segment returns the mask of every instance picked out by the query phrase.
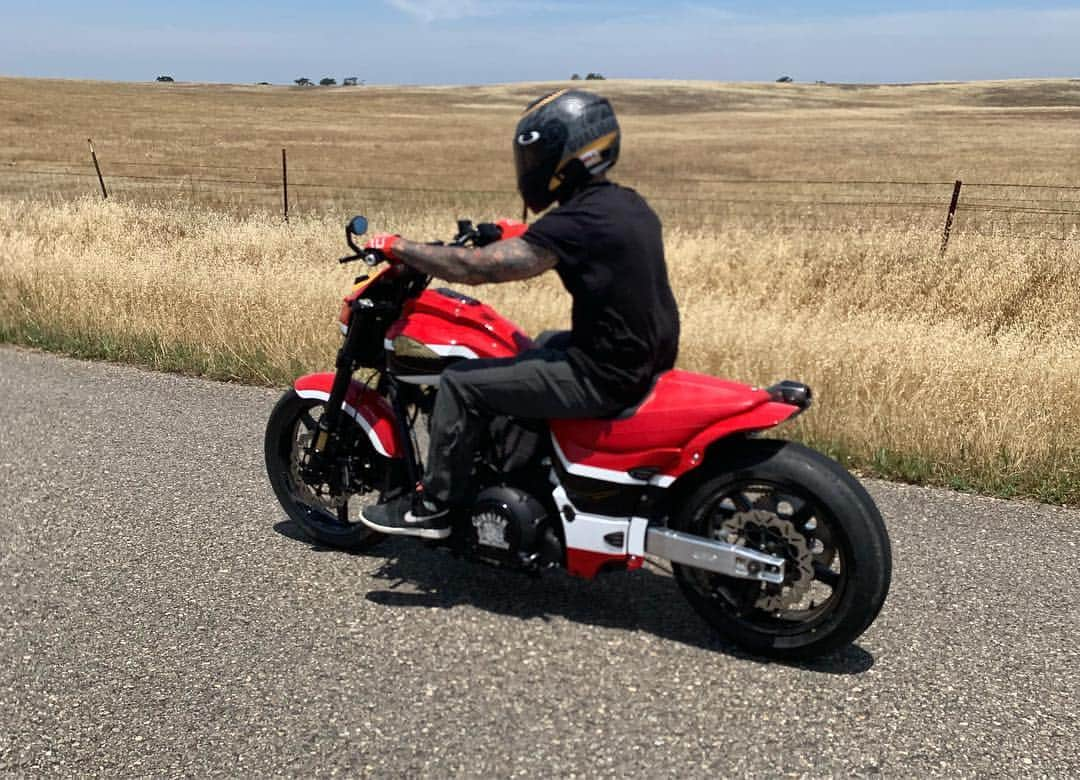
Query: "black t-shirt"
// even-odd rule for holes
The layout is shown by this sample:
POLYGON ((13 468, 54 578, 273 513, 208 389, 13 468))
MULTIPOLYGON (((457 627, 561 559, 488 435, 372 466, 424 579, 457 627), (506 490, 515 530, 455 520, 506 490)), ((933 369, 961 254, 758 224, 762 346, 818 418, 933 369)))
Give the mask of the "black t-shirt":
POLYGON ((678 350, 679 312, 668 279, 659 218, 635 191, 604 180, 590 184, 529 227, 522 239, 552 251, 558 256, 557 273, 573 298, 571 346, 568 351, 568 360, 594 382, 598 389, 616 401, 631 404, 641 400, 655 375, 673 367, 678 350))

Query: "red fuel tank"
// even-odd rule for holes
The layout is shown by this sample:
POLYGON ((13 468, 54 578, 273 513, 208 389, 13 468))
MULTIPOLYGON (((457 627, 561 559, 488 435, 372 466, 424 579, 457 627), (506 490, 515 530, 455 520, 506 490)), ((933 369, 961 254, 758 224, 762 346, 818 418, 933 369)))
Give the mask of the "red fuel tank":
POLYGON ((516 325, 498 314, 489 306, 456 291, 442 288, 426 291, 405 305, 402 315, 386 332, 388 370, 403 381, 419 384, 437 384, 439 374, 449 365, 461 359, 510 357, 534 346, 532 340, 516 325))

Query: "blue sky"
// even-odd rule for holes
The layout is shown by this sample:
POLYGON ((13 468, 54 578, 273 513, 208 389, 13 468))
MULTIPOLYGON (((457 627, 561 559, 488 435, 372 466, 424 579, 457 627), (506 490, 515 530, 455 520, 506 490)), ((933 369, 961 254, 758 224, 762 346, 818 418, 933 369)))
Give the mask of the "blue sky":
POLYGON ((146 81, 164 72, 185 81, 286 83, 302 75, 310 78, 356 76, 370 83, 457 84, 559 79, 596 70, 609 76, 725 80, 771 80, 786 73, 801 81, 891 82, 1033 77, 1080 77, 1080 5, 1057 2, 924 2, 892 3, 822 2, 682 2, 526 0, 340 0, 142 3, 113 0, 29 3, 0 0, 0 74, 146 81))

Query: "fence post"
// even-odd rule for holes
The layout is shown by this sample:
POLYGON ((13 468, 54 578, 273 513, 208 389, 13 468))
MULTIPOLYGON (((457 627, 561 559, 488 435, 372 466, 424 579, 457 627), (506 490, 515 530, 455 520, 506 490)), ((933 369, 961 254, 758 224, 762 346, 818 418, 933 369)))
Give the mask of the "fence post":
POLYGON ((284 220, 287 224, 289 219, 288 212, 289 210, 288 197, 287 163, 286 148, 281 148, 282 172, 283 198, 283 208, 284 220))
POLYGON ((956 180, 944 228, 940 251, 941 257, 945 256, 957 208, 962 186, 962 180, 956 180))
POLYGON ((99 181, 102 193, 103 199, 108 199, 108 193, 103 178, 92 140, 88 138, 88 142, 93 162, 99 181))

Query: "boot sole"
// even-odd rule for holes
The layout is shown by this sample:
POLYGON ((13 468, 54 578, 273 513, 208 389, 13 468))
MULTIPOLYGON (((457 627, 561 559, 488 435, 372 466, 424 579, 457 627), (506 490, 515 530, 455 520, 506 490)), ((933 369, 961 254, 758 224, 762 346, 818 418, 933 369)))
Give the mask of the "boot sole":
POLYGON ((399 535, 414 536, 427 539, 443 539, 448 538, 451 534, 451 528, 408 528, 383 526, 369 520, 361 515, 361 521, 368 527, 383 534, 392 535, 399 535))

